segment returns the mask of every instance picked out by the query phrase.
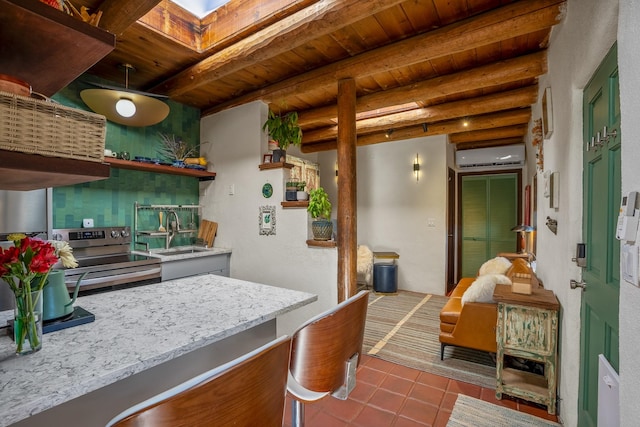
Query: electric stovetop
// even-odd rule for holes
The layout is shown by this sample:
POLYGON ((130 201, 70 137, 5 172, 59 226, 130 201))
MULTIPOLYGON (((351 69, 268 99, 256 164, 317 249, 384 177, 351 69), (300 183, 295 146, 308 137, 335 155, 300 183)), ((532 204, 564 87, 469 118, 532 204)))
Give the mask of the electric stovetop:
MULTIPOLYGON (((95 320, 95 315, 86 310, 81 307, 75 306, 73 312, 68 315, 58 319, 47 320, 43 322, 43 334, 44 334, 92 322, 95 320)), ((7 320, 7 335, 13 338, 13 326, 14 320, 12 319, 7 320)))

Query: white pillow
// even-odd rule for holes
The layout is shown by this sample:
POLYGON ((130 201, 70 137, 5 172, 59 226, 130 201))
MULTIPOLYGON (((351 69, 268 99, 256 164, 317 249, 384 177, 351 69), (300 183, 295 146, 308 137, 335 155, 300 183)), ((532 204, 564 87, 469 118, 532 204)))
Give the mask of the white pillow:
POLYGON ((508 270, 511 266, 511 262, 507 258, 503 257, 496 257, 487 261, 480 267, 478 275, 479 276, 490 274, 497 274, 504 275, 508 270))
POLYGON ((493 295, 496 284, 508 285, 512 284, 510 280, 507 276, 500 274, 490 274, 479 276, 475 280, 464 293, 461 299, 461 304, 463 305, 467 302, 481 302, 490 303, 494 302, 493 295))

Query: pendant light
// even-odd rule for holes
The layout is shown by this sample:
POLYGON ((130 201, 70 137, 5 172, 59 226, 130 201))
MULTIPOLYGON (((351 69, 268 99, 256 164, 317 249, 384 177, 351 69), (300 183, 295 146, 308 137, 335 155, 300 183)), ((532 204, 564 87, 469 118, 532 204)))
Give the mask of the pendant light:
POLYGON ((125 89, 101 84, 91 83, 101 89, 88 89, 81 91, 80 95, 85 104, 95 112, 103 115, 110 121, 127 126, 142 127, 157 124, 166 118, 170 110, 168 105, 157 98, 168 98, 164 96, 132 90, 128 88, 129 72, 135 70, 131 64, 124 64, 125 74, 125 89))

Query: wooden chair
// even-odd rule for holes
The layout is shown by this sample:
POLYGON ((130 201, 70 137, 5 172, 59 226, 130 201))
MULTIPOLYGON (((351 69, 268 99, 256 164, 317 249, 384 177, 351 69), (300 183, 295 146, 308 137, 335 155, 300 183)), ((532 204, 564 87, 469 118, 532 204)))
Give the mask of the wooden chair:
POLYGON ((356 369, 360 361, 368 302, 368 291, 362 291, 333 308, 305 322, 292 336, 290 367, 287 389, 292 398, 292 427, 304 426, 304 403, 314 402, 330 394, 338 399, 346 400, 348 395, 355 386, 356 369))
POLYGON ((151 427, 222 426, 229 425, 250 427, 259 426, 282 426, 284 413, 290 346, 291 338, 283 336, 247 354, 219 367, 213 369, 125 410, 110 421, 106 427, 151 427))

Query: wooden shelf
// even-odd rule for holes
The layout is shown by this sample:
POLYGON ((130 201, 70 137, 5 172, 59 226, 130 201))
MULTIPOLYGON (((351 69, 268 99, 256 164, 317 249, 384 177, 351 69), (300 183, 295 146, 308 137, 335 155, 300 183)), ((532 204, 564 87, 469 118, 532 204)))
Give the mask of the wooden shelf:
POLYGON ((110 174, 109 164, 104 163, 46 156, 4 150, 0 150, 0 189, 25 191, 49 187, 56 187, 70 185, 109 178, 110 174))
POLYGON ((0 0, 0 40, 2 40, 2 62, 1 73, 13 76, 30 84, 34 91, 47 96, 51 96, 63 88, 112 51, 115 47, 116 39, 115 35, 70 16, 63 12, 36 0, 0 0))
POLYGON ((106 163, 115 168, 141 171, 177 175, 195 177, 202 181, 211 180, 215 180, 216 173, 194 169, 186 168, 180 168, 172 166, 160 165, 113 158, 105 158, 106 163))
POLYGON ((259 169, 261 170, 280 169, 284 168, 287 169, 291 169, 295 166, 292 164, 283 162, 280 162, 276 163, 264 163, 259 165, 259 169))
POLYGON ((308 201, 284 201, 280 203, 283 208, 307 208, 309 203, 308 201))
POLYGON ((320 241, 311 239, 306 241, 307 246, 314 247, 320 247, 329 248, 336 247, 337 243, 333 240, 325 241, 320 241))

